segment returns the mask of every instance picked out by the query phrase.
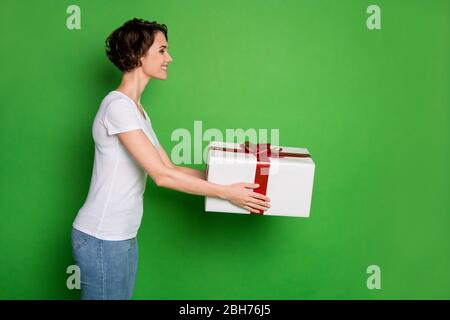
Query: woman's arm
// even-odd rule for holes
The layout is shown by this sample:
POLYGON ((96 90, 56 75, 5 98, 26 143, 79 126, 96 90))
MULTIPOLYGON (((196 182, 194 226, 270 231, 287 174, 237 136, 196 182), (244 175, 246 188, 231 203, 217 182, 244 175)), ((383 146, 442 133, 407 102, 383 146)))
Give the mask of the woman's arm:
POLYGON ((206 180, 206 171, 204 170, 200 170, 187 167, 179 166, 175 166, 175 169, 180 170, 180 171, 195 177, 199 178, 203 180, 206 180))
POLYGON ((166 166, 170 167, 190 175, 201 179, 204 180, 206 179, 206 171, 204 170, 200 170, 187 167, 180 166, 173 164, 161 144, 160 148, 156 148, 163 162, 166 166))
POLYGON ((144 169, 158 186, 172 189, 191 194, 221 198, 227 200, 236 205, 252 212, 258 212, 258 210, 267 210, 270 200, 264 195, 255 192, 251 189, 258 187, 255 184, 246 182, 234 184, 228 186, 211 183, 166 165, 157 150, 142 130, 138 129, 118 134, 120 141, 134 158, 144 169))

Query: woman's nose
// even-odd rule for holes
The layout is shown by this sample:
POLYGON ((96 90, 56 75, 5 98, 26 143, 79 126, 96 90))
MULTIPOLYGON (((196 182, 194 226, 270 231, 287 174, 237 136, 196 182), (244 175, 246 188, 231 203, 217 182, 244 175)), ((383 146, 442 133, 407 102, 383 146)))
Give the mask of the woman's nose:
POLYGON ((170 63, 173 61, 172 56, 171 58, 170 54, 167 53, 167 62, 170 63))

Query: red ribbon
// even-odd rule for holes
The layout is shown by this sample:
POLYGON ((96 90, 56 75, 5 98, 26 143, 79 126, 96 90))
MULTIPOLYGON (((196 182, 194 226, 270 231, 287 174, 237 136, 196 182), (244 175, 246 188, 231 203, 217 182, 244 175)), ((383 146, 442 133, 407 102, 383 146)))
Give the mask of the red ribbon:
MULTIPOLYGON (((270 164, 270 158, 297 157, 310 157, 310 154, 294 153, 282 152, 283 148, 279 148, 276 150, 272 150, 270 143, 262 144, 254 144, 248 141, 247 140, 244 144, 240 144, 240 149, 234 148, 229 148, 214 146, 210 147, 210 150, 225 151, 225 152, 244 153, 253 154, 257 159, 256 171, 255 174, 254 183, 260 186, 253 191, 261 194, 266 195, 269 174, 270 164)), ((264 214, 264 210, 260 210, 259 214, 264 214)))

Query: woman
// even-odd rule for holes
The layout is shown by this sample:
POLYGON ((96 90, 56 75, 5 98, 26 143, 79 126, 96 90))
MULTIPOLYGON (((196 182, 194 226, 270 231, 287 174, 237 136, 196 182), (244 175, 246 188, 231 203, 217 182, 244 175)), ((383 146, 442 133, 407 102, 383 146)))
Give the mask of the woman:
POLYGON ((252 191, 257 185, 250 183, 241 183, 230 185, 220 185, 206 182, 204 171, 174 165, 159 142, 152 128, 150 118, 140 103, 141 95, 150 79, 166 80, 167 76, 167 69, 172 60, 168 52, 167 27, 163 24, 136 19, 132 19, 113 32, 106 40, 106 52, 111 62, 123 72, 122 81, 117 89, 108 93, 102 102, 94 120, 92 131, 95 144, 95 154, 93 172, 88 195, 73 224, 72 235, 72 246, 75 262, 81 269, 81 299, 130 299, 132 296, 137 268, 138 252, 136 235, 140 225, 143 211, 143 195, 148 174, 157 186, 168 188, 195 195, 217 197, 227 200, 236 205, 256 213, 269 207, 269 198, 252 191))

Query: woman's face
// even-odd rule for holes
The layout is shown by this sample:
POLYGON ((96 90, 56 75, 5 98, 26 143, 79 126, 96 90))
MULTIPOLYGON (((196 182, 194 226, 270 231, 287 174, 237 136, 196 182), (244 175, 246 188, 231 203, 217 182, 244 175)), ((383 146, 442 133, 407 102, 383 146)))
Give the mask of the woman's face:
POLYGON ((167 50, 168 48, 168 44, 164 35, 162 32, 159 31, 155 33, 155 37, 154 41, 152 45, 147 52, 141 59, 143 72, 149 77, 158 79, 163 80, 167 79, 167 68, 168 64, 172 61, 172 57, 169 54, 167 50))

